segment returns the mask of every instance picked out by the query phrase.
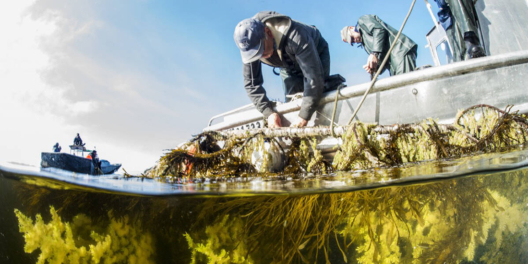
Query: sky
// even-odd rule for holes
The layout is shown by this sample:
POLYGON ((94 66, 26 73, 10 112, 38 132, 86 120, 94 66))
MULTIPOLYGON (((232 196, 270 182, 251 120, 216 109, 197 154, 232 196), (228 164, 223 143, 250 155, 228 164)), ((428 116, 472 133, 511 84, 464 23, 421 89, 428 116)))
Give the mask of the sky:
MULTIPOLYGON (((251 103, 243 89, 242 64, 239 51, 233 40, 234 28, 238 22, 261 11, 274 10, 304 23, 317 26, 328 43, 331 57, 331 74, 339 73, 347 79, 347 85, 353 85, 369 81, 369 75, 362 68, 368 58, 365 51, 342 42, 339 31, 346 25, 355 25, 360 15, 375 14, 398 30, 413 1, 393 0, 346 1, 230 0, 223 1, 141 0, 84 0, 18 0, 2 2, 0 9, 0 162, 14 162, 39 166, 41 152, 49 152, 57 141, 62 147, 66 153, 78 132, 89 149, 96 149, 100 157, 114 163, 121 163, 128 173, 137 174, 154 165, 165 152, 201 132, 212 116, 251 103)), ((418 0, 403 32, 419 45, 417 66, 433 64, 425 37, 434 24, 424 1, 418 0)), ((270 99, 283 99, 281 78, 272 74, 272 67, 263 67, 264 86, 270 99)), ((435 12, 436 4, 431 0, 435 12)), ((385 73, 381 78, 390 77, 385 73)))

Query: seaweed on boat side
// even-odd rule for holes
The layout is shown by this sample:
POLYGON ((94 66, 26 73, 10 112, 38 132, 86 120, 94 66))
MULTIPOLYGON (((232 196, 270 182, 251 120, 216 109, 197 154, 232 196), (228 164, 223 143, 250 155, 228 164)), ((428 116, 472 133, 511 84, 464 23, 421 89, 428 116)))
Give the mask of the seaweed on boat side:
POLYGON ((487 105, 478 105, 459 112, 453 125, 447 125, 437 124, 432 118, 417 125, 402 125, 388 132, 388 136, 382 137, 376 128, 354 123, 343 137, 343 144, 334 159, 333 165, 338 170, 362 169, 380 166, 393 166, 411 162, 450 158, 456 158, 473 153, 495 152, 525 143, 528 132, 528 120, 523 116, 516 113, 510 113, 511 106, 504 111, 487 105))
POLYGON ((292 144, 287 152, 281 144, 274 139, 266 136, 262 133, 249 134, 245 137, 234 137, 230 139, 224 139, 225 144, 222 148, 216 147, 214 152, 206 151, 198 144, 200 140, 217 145, 217 139, 210 137, 218 132, 204 132, 182 148, 174 149, 161 158, 157 165, 147 173, 147 177, 182 178, 190 180, 198 180, 205 177, 220 177, 245 176, 249 174, 258 174, 264 176, 277 175, 267 169, 270 163, 274 162, 271 151, 282 153, 285 160, 284 169, 281 173, 296 174, 302 172, 329 173, 333 171, 332 166, 327 162, 316 148, 318 141, 316 137, 298 138, 292 138, 292 144), (262 163, 259 170, 254 167, 252 162, 255 152, 263 153, 262 163))
POLYGON ((244 132, 216 132, 210 131, 202 133, 186 144, 167 153, 146 175, 150 177, 157 177, 175 179, 198 180, 207 177, 241 177, 257 174, 264 177, 272 177, 278 175, 302 175, 308 173, 329 173, 335 171, 344 171, 382 167, 398 166, 410 162, 461 157, 476 153, 495 152, 524 144, 528 133, 528 120, 525 116, 511 111, 512 105, 503 110, 487 105, 477 105, 459 112, 453 124, 440 124, 431 118, 418 124, 409 124, 386 126, 357 122, 347 127, 338 127, 339 133, 335 133, 328 127, 248 130, 244 132), (337 148, 332 164, 328 163, 316 146, 323 138, 338 134, 342 143, 337 148), (270 166, 276 153, 281 153, 284 157, 284 164, 278 172, 275 166, 270 166), (263 157, 261 167, 255 167, 254 153, 259 153, 263 157), (280 142, 287 138, 291 142, 287 147, 280 142))

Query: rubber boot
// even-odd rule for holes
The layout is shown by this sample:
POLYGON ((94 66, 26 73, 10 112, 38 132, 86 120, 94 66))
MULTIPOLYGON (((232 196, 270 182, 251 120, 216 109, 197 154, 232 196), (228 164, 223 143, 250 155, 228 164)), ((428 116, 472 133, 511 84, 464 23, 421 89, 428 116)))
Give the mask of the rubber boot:
POLYGON ((466 49, 470 59, 482 57, 486 56, 484 50, 481 46, 479 40, 476 36, 474 32, 466 32, 464 35, 464 39, 466 47, 466 49))

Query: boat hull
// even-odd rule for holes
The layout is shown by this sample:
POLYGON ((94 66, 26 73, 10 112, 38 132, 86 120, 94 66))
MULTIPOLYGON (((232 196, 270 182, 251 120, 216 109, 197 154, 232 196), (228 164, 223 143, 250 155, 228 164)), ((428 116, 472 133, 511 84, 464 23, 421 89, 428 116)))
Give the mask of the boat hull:
MULTIPOLYGON (((434 118, 440 123, 452 123, 458 111, 479 104, 486 104, 501 108, 511 105, 521 113, 528 113, 528 93, 526 93, 526 83, 528 83, 528 51, 517 52, 487 57, 426 69, 379 80, 368 95, 355 120, 367 123, 377 123, 383 125, 415 123, 428 118, 434 118)), ((262 114, 253 107, 245 107, 237 111, 231 111, 225 114, 217 116, 210 120, 209 124, 204 130, 224 131, 262 127, 262 114)), ((354 111, 370 84, 369 82, 340 89, 334 123, 338 125, 347 125, 354 111)), ((327 126, 331 124, 334 102, 338 91, 331 91, 324 94, 315 113, 309 122, 308 126, 327 126)), ((275 110, 283 116, 283 125, 287 126, 297 119, 302 99, 277 105, 275 110)))
MULTIPOLYGON (((48 167, 52 167, 74 172, 88 174, 94 174, 94 170, 92 160, 82 157, 66 153, 43 152, 41 155, 41 166, 44 168, 48 167)), ((101 162, 101 171, 105 174, 111 174, 116 172, 121 166, 121 164, 111 164, 107 162, 101 162)))

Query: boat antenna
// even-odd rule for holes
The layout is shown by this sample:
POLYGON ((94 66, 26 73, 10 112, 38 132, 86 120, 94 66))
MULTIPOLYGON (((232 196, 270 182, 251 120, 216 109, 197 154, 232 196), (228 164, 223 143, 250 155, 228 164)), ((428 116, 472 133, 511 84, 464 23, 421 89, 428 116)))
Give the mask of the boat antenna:
POLYGON ((401 34, 410 15, 412 11, 415 4, 416 0, 413 0, 412 4, 409 10, 407 15, 404 20, 402 25, 383 61, 380 66, 379 66, 375 76, 374 77, 371 82, 370 87, 366 90, 362 99, 358 105, 358 106, 351 117, 348 123, 348 125, 350 125, 357 114, 368 94, 373 87, 378 77, 383 69, 389 58, 391 53, 401 34))

